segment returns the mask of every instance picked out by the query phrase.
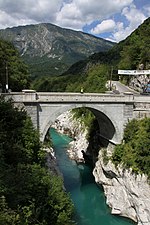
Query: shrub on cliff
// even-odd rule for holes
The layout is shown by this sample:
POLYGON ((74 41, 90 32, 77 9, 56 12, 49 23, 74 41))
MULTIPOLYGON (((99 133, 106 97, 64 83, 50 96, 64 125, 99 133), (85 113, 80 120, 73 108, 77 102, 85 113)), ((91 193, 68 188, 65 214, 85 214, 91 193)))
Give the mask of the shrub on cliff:
POLYGON ((112 158, 113 162, 117 165, 117 164, 122 163, 127 167, 131 167, 132 168, 134 172, 138 172, 147 174, 150 179, 150 128, 150 118, 143 118, 145 119, 137 120, 134 119, 128 123, 125 129, 124 134, 123 143, 115 147, 114 154, 113 152, 112 158))

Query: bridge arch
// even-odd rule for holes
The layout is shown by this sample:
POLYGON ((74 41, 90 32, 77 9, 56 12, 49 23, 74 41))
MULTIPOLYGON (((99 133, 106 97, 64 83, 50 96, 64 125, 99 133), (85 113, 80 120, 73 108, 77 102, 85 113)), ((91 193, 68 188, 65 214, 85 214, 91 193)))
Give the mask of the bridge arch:
POLYGON ((14 102, 17 107, 25 107, 26 110, 31 118, 34 125, 36 129, 39 129, 41 141, 43 141, 50 125, 54 122, 59 115, 66 111, 70 110, 74 108, 84 107, 88 108, 93 112, 97 119, 100 126, 100 133, 109 139, 116 143, 120 143, 123 137, 124 128, 128 121, 134 118, 141 117, 145 115, 149 116, 149 106, 150 102, 148 97, 142 96, 138 96, 129 94, 121 95, 117 95, 97 93, 83 93, 85 94, 77 93, 71 93, 35 92, 31 93, 29 92, 15 93, 11 92, 11 94, 4 94, 6 99, 13 98, 14 102))
POLYGON ((50 126, 54 123, 58 116, 64 113, 65 112, 75 108, 79 108, 84 107, 90 110, 95 116, 98 122, 99 126, 99 132, 100 136, 106 138, 106 139, 111 141, 114 143, 119 143, 122 138, 121 134, 121 129, 123 129, 118 126, 118 122, 116 116, 115 117, 111 110, 106 109, 105 107, 91 104, 92 105, 86 104, 72 104, 68 105, 64 105, 60 107, 58 107, 54 105, 41 106, 42 108, 41 107, 40 123, 40 127, 41 141, 44 141, 44 139, 50 126), (43 116, 42 114, 43 111, 43 116))

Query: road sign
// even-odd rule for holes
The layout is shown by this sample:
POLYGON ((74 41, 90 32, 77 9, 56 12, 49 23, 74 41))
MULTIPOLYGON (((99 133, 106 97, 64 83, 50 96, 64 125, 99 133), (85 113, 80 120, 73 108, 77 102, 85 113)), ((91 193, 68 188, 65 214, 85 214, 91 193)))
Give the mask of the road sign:
POLYGON ((123 75, 136 75, 134 76, 139 75, 150 75, 150 70, 118 70, 118 74, 123 75))

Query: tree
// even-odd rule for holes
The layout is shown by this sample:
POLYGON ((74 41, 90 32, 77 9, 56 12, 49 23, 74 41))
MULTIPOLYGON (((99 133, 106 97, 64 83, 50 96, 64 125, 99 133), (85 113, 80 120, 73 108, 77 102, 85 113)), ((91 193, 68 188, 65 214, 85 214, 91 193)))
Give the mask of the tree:
POLYGON ((133 170, 133 171, 147 174, 150 179, 150 138, 149 140, 150 132, 150 118, 143 118, 145 119, 137 120, 134 119, 128 123, 125 129, 124 134, 123 143, 115 147, 114 152, 112 156, 112 160, 116 165, 120 163, 123 163, 126 167, 134 169, 133 170))
POLYGON ((39 138, 39 135, 34 128, 30 118, 28 117, 26 112, 22 109, 15 108, 12 101, 6 101, 0 97, 0 224, 17 225, 17 224, 30 225, 36 224, 37 225, 71 225, 72 223, 73 205, 68 194, 64 191, 62 178, 51 172, 45 165, 46 156, 43 151, 39 138))
POLYGON ((21 91, 21 90, 29 87, 30 81, 28 69, 21 59, 18 52, 11 43, 1 40, 0 41, 0 82, 2 89, 3 92, 7 91, 6 90, 6 88, 7 78, 8 80, 9 89, 13 90, 14 91, 21 91))

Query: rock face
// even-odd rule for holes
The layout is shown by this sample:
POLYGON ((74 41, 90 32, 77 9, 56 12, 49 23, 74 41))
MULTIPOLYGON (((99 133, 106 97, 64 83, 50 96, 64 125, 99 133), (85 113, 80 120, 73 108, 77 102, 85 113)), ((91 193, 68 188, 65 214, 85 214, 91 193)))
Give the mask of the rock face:
MULTIPOLYGON (((139 225, 150 225, 150 186, 147 181, 147 177, 144 175, 136 175, 130 170, 125 169, 122 167, 115 168, 114 164, 110 161, 104 163, 103 156, 103 152, 102 148, 99 152, 98 158, 93 172, 95 179, 96 183, 103 186, 104 191, 106 198, 106 203, 110 206, 112 214, 116 214, 122 216, 127 217, 135 221, 139 225)), ((81 154, 81 149, 86 152, 87 146, 88 148, 88 143, 86 139, 87 131, 84 130, 79 121, 74 121, 72 116, 69 111, 59 117, 56 122, 54 126, 59 132, 69 134, 75 139, 71 144, 71 146, 69 150, 69 154, 71 158, 81 161, 83 161, 83 157, 81 154)), ((110 156, 113 150, 113 146, 108 146, 107 155, 110 156)))
POLYGON ((82 151, 86 152, 88 146, 88 142, 86 138, 87 134, 87 131, 78 120, 73 119, 73 115, 68 111, 58 117, 53 126, 51 126, 58 130, 57 131, 61 133, 66 134, 73 138, 73 140, 70 144, 70 148, 68 149, 68 153, 70 158, 80 162, 84 161, 82 151))
POLYGON ((46 151, 46 156, 47 154, 46 159, 46 164, 50 170, 52 172, 57 175, 60 175, 62 178, 62 174, 61 174, 57 165, 57 163, 55 155, 53 148, 49 147, 46 147, 42 150, 46 151))
POLYGON ((143 92, 143 89, 145 85, 147 85, 150 80, 149 75, 141 75, 137 76, 133 76, 133 77, 130 81, 130 82, 129 86, 133 89, 141 93, 143 92))
POLYGON ((102 154, 100 150, 98 160, 96 163, 93 173, 95 177, 95 181, 103 186, 105 195, 107 199, 107 203, 112 209, 111 213, 130 218, 138 223, 138 225, 150 225, 150 186, 147 181, 147 177, 144 175, 135 175, 131 170, 127 170, 121 167, 121 166, 116 169, 114 165, 110 161, 105 165, 102 158, 102 154))

